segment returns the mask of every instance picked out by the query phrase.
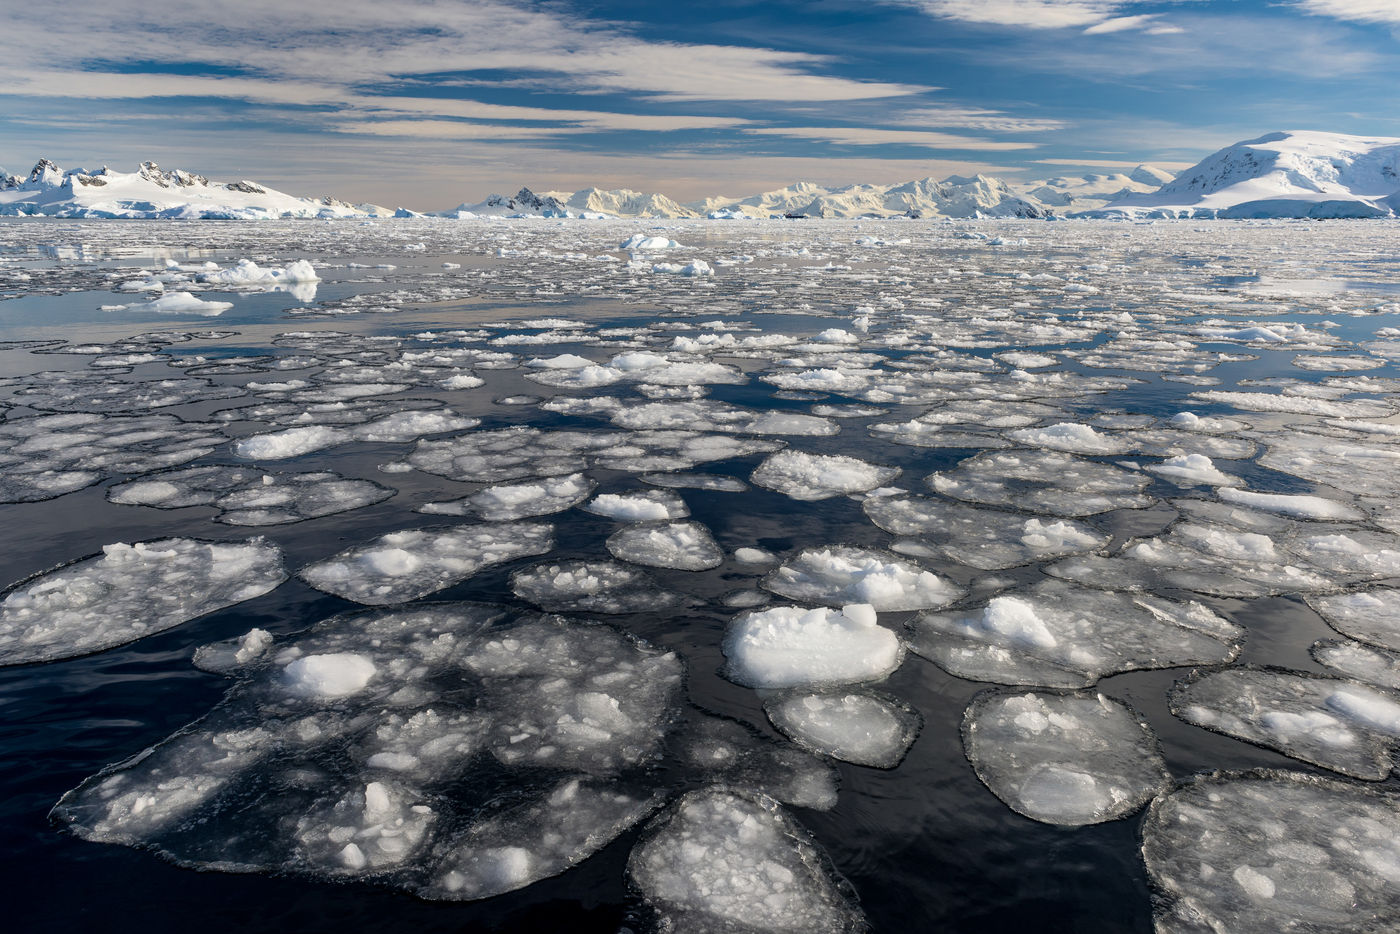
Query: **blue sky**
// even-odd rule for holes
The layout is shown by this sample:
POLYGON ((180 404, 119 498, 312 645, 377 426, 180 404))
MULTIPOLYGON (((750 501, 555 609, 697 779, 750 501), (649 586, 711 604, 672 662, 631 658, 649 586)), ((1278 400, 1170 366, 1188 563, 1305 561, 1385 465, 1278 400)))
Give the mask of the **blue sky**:
POLYGON ((1400 138, 1400 0, 706 0, 702 3, 344 0, 314 9, 295 0, 71 0, 40 15, 7 18, 0 35, 0 165, 18 173, 44 155, 62 164, 130 170, 144 158, 222 178, 247 177, 290 191, 435 210, 528 184, 538 190, 628 186, 688 199, 707 194, 745 195, 803 179, 829 184, 982 172, 1020 179, 1130 168, 1142 161, 1179 169, 1226 144, 1277 129, 1311 129, 1400 138))

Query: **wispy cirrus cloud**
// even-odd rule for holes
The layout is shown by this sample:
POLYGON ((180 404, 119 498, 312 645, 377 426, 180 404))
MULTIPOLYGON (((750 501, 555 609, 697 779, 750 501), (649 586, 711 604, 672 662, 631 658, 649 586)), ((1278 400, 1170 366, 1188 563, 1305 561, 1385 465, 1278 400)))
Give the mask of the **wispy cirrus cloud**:
POLYGON ((1356 22, 1400 25, 1400 3, 1395 0, 1293 0, 1298 7, 1308 13, 1356 22))
POLYGON ((858 127, 765 127, 742 129, 745 134, 817 140, 840 145, 869 146, 900 145, 921 147, 934 150, 964 150, 1007 151, 1031 149, 1037 147, 1035 143, 997 141, 932 131, 858 127))

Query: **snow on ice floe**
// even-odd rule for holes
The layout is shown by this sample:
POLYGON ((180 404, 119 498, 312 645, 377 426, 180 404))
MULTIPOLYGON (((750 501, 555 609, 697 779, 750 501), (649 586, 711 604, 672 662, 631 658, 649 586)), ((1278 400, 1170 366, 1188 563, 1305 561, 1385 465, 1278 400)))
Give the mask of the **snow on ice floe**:
POLYGON ((1239 653, 1245 631, 1196 602, 1181 603, 1152 596, 1105 592, 1049 580, 1022 592, 994 597, 978 608, 924 614, 909 624, 908 647, 953 674, 971 680, 1065 688, 1085 688, 1106 675, 1124 671, 1228 662, 1239 653))
POLYGON ((397 531, 304 567, 297 574, 311 586, 363 604, 378 605, 408 602, 457 583, 486 567, 526 556, 544 554, 554 547, 553 527, 543 523, 518 522, 397 531))
POLYGON ((819 500, 841 495, 868 491, 884 485, 900 475, 900 468, 882 466, 844 455, 820 455, 785 449, 769 456, 751 474, 753 484, 781 492, 797 500, 819 500))
POLYGON ((765 701, 765 712, 778 730, 803 747, 839 760, 878 768, 894 768, 901 762, 922 727, 922 717, 908 705, 894 698, 871 693, 835 692, 831 693, 791 693, 765 701))
POLYGON ((218 384, 201 377, 179 377, 149 380, 121 380, 110 374, 78 371, 57 371, 31 375, 25 378, 26 386, 15 391, 15 400, 40 411, 96 413, 132 413, 196 402, 230 399, 248 395, 242 387, 218 384))
POLYGON ((655 761, 676 713, 681 671, 679 660, 615 629, 475 604, 436 604, 412 609, 363 612, 332 618, 274 648, 265 647, 232 666, 239 680, 215 711, 146 752, 98 774, 64 797, 53 813, 85 839, 152 847, 185 866, 239 871, 278 870, 323 877, 370 879, 433 899, 474 899, 520 888, 585 859, 662 804, 660 787, 636 787, 614 775, 655 761), (499 779, 482 761, 495 758, 499 779))
POLYGON ((636 429, 678 429, 760 435, 801 436, 830 436, 839 433, 839 426, 832 420, 804 414, 771 410, 761 411, 710 400, 636 403, 610 397, 594 398, 567 404, 553 403, 545 405, 546 410, 604 414, 618 427, 636 429))
POLYGON ((470 429, 480 424, 480 419, 456 415, 448 409, 436 411, 422 410, 391 411, 350 427, 322 424, 309 424, 251 436, 237 441, 231 446, 235 455, 251 460, 276 460, 296 457, 355 441, 384 443, 414 441, 425 435, 470 429))
POLYGON ((0 421, 0 502, 31 502, 49 499, 92 485, 105 478, 118 475, 142 474, 191 461, 210 453, 226 440, 217 424, 188 422, 171 415, 107 416, 88 412, 37 416, 0 421))
POLYGON ((1157 741, 1148 723, 1122 703, 1100 694, 1064 694, 991 691, 978 695, 966 711, 962 727, 964 749, 980 780, 1014 811, 1035 820, 1058 825, 1077 826, 1119 819, 1135 812, 1169 785, 1169 777, 1157 741))
POLYGON ((1143 474, 1061 452, 1016 450, 986 452, 964 460, 953 470, 931 473, 925 480, 936 493, 966 502, 1022 509, 1032 512, 1073 518, 1093 515, 1117 509, 1142 508, 1153 501, 1141 492, 1151 481, 1143 474))
POLYGON ((909 495, 867 498, 861 505, 875 525, 894 534, 918 537, 918 543, 953 561, 984 570, 1004 569, 1047 559, 1095 551, 1108 544, 1108 535, 1084 523, 1066 519, 1054 520, 1023 516, 991 509, 978 508, 936 498, 909 495))
POLYGON ((211 506, 220 511, 214 521, 237 526, 279 525, 345 512, 383 501, 394 495, 394 490, 366 480, 348 479, 332 472, 267 472, 231 466, 203 466, 168 471, 115 485, 107 490, 107 499, 114 503, 170 509, 199 505, 211 506))
POLYGON ((207 644, 196 649, 192 661, 197 668, 216 674, 233 674, 236 670, 263 655, 276 639, 272 634, 260 628, 253 628, 243 635, 233 639, 207 644))
POLYGON ((1210 457, 1203 454, 1195 453, 1167 458, 1162 463, 1146 466, 1146 470, 1173 481, 1182 486, 1205 485, 1227 487, 1241 483, 1240 479, 1225 473, 1217 469, 1210 457))
POLYGON ((964 589, 910 561, 886 552, 852 546, 830 546, 805 550, 766 576, 761 584, 765 589, 794 600, 838 606, 849 604, 869 604, 877 611, 913 610, 942 607, 963 597, 964 589))
POLYGON ((1099 432, 1089 425, 1065 422, 1038 428, 1024 428, 1010 431, 1006 434, 1011 440, 1023 445, 1076 454, 1093 455, 1109 455, 1125 453, 1130 448, 1129 444, 1111 434, 1099 432))
POLYGON ((731 621, 723 640, 723 652, 728 660, 725 675, 737 683, 756 688, 779 688, 851 683, 883 679, 903 662, 904 648, 895 632, 878 625, 875 609, 867 604, 855 604, 836 609, 780 606, 744 614, 731 621))
POLYGON ((85 558, 10 585, 0 601, 0 664, 18 664, 74 657, 121 645, 170 628, 207 613, 269 593, 286 579, 280 548, 257 537, 243 542, 208 542, 179 538, 105 545, 102 554, 85 558))
POLYGON ((501 522, 559 513, 579 504, 594 492, 597 483, 580 473, 559 477, 549 477, 536 481, 492 486, 458 500, 428 503, 419 507, 416 511, 427 514, 475 516, 489 522, 501 522))
POLYGON ((1343 502, 1318 496, 1263 493, 1232 488, 1218 490, 1217 496, 1224 502, 1246 506, 1251 508, 1305 519, 1361 521, 1367 518, 1362 511, 1343 502))
POLYGON ((1198 673, 1177 685, 1171 693, 1172 712, 1184 721, 1282 752, 1282 754, 1360 779, 1381 780, 1390 772, 1392 744, 1400 737, 1400 695, 1348 680, 1277 669, 1241 667, 1198 673))
POLYGON ((657 473, 642 475, 639 479, 646 483, 662 487, 676 489, 693 489, 717 492, 738 493, 746 492, 749 488, 747 484, 735 478, 720 475, 699 473, 657 473))
POLYGON ((635 491, 628 493, 615 493, 601 494, 583 506, 584 510, 591 513, 624 522, 645 522, 684 518, 690 515, 689 509, 682 498, 668 489, 635 491))
POLYGON ((540 564, 515 572, 511 577, 513 591, 518 596, 546 610, 556 612, 589 612, 611 614, 641 612, 677 604, 683 599, 677 594, 663 589, 644 571, 607 560, 573 560, 540 564))
POLYGON ((689 792, 650 827, 628 861, 628 877, 657 915, 657 922, 664 930, 758 932, 802 931, 808 934, 843 934, 864 929, 864 919, 813 839, 772 798, 717 788, 689 792))
POLYGON ((1236 934, 1382 934, 1400 923, 1400 798, 1362 785, 1282 770, 1242 773, 1214 773, 1196 779, 1155 800, 1144 823, 1142 852, 1149 875, 1163 897, 1154 906, 1157 930, 1174 934, 1224 930, 1236 934))
POLYGON ((609 552, 619 559, 642 565, 690 571, 701 571, 719 566, 723 561, 724 553, 705 526, 695 521, 672 521, 634 524, 616 532, 607 538, 605 544, 609 552))
POLYGON ((1318 663, 1343 676, 1388 689, 1400 691, 1400 653, 1351 641, 1331 640, 1322 640, 1312 645, 1311 654, 1318 663))

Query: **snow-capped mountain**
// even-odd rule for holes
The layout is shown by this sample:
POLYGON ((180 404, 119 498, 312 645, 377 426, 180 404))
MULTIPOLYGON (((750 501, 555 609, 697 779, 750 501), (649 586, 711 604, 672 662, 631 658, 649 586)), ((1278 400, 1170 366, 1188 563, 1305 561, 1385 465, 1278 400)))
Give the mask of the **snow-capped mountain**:
POLYGON ((606 190, 590 188, 573 193, 566 199, 567 207, 577 213, 591 212, 623 217, 664 218, 688 218, 700 216, 698 212, 683 206, 663 194, 644 193, 628 189, 606 190))
POLYGON ((1019 186, 1023 196, 1027 196, 1062 213, 1095 209, 1133 195, 1153 193, 1175 176, 1154 166, 1140 165, 1128 173, 1088 174, 1081 176, 1061 176, 1019 186))
POLYGON ((1218 217, 1223 218, 1278 217, 1302 218, 1387 217, 1400 213, 1400 138, 1361 137, 1309 131, 1276 132, 1229 146, 1213 154, 1152 193, 1126 196, 1086 216, 1218 217))
POLYGON ((1049 213, 1043 204, 1017 193, 1004 180, 979 175, 972 177, 951 176, 941 181, 927 178, 891 185, 858 184, 829 189, 809 182, 801 182, 785 188, 739 199, 711 198, 688 204, 701 214, 741 214, 754 217, 793 216, 850 218, 867 216, 954 217, 1043 217, 1049 213))
POLYGON ((377 216, 393 213, 373 205, 353 205, 332 198, 314 199, 296 197, 246 180, 227 183, 211 182, 207 177, 180 170, 164 171, 154 162, 144 162, 136 173, 119 173, 105 167, 97 172, 75 169, 66 171, 47 159, 40 159, 26 178, 0 173, 0 215, 38 215, 63 217, 264 219, 271 218, 377 216))
POLYGON ((492 194, 482 201, 474 204, 463 203, 456 208, 440 213, 449 217, 494 216, 533 216, 562 218, 577 216, 555 195, 538 195, 523 186, 515 196, 509 197, 498 194, 492 194))

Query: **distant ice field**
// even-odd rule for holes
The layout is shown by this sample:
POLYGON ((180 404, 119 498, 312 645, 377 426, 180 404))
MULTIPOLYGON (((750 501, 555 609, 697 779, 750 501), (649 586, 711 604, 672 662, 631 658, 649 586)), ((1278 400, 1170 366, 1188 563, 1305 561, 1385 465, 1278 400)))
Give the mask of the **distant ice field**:
POLYGON ((280 930, 665 932, 1384 931, 1400 928, 1400 436, 1400 233, 1387 221, 605 221, 524 219, 231 222, 0 220, 0 852, 15 930, 152 932, 280 930), (619 245, 684 243, 676 264, 619 245))

